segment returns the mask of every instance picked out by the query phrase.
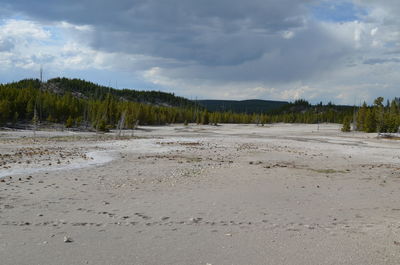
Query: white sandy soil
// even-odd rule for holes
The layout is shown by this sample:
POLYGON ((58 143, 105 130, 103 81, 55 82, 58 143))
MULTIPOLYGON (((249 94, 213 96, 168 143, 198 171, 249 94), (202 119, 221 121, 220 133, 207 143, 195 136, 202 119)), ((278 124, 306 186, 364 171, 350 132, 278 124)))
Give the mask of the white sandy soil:
POLYGON ((400 141, 379 139, 373 134, 340 132, 340 126, 335 124, 309 125, 278 124, 266 126, 245 125, 141 127, 132 139, 130 131, 125 131, 123 138, 116 138, 114 133, 107 134, 60 132, 37 132, 35 136, 29 131, 0 131, 0 264, 32 265, 113 264, 200 264, 224 265, 231 264, 347 264, 358 265, 400 264, 400 141))

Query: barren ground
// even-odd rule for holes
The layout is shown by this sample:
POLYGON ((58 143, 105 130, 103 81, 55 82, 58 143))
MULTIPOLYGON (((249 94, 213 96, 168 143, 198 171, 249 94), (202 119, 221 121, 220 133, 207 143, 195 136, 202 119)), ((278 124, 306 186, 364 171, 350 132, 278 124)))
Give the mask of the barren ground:
POLYGON ((0 264, 33 265, 93 264, 98 265, 123 264, 198 265, 253 264, 350 264, 369 265, 400 264, 400 141, 377 139, 375 134, 341 133, 338 125, 307 125, 293 125, 280 124, 262 127, 251 125, 141 127, 132 139, 130 131, 120 140, 112 134, 101 135, 89 133, 55 132, 38 132, 35 138, 30 131, 0 131, 0 264))

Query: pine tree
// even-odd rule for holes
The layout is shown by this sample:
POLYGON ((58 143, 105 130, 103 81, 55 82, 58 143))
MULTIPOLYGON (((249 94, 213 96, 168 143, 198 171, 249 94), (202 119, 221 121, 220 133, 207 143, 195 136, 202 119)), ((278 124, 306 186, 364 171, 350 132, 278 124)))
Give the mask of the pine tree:
POLYGON ((376 132, 377 127, 376 125, 375 114, 373 109, 368 109, 366 113, 364 125, 364 131, 369 133, 376 132))
POLYGON ((350 123, 350 119, 349 117, 345 117, 343 121, 342 132, 350 132, 351 128, 350 123))
POLYGON ((357 129, 361 131, 365 131, 366 126, 365 125, 366 115, 368 108, 366 102, 364 102, 362 106, 358 111, 356 119, 357 121, 356 120, 357 125, 357 129))

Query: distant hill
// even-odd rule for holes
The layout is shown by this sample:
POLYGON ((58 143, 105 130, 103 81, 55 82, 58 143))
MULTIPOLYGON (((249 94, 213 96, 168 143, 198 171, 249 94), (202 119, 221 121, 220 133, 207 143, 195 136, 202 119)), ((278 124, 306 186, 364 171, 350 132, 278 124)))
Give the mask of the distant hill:
POLYGON ((176 96, 172 93, 168 93, 159 91, 142 91, 130 89, 116 89, 100 85, 80 79, 56 78, 47 81, 44 85, 44 87, 56 93, 61 93, 70 92, 74 95, 80 97, 87 98, 104 99, 108 93, 122 100, 129 101, 152 104, 155 105, 179 107, 196 107, 194 102, 182 97, 176 96))
POLYGON ((198 100, 197 102, 202 106, 203 106, 210 111, 231 111, 237 113, 267 113, 274 110, 280 109, 290 103, 284 101, 280 101, 262 100, 254 99, 252 100, 244 100, 240 101, 228 100, 198 100))

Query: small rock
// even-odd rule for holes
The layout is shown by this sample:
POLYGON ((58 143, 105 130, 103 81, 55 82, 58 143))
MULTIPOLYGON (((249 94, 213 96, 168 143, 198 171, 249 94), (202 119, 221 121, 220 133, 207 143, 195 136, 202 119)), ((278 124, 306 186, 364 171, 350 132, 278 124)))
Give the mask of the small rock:
POLYGON ((203 219, 201 218, 190 218, 189 220, 194 223, 197 223, 201 221, 203 219))
POLYGON ((72 238, 68 237, 69 236, 64 236, 64 243, 72 243, 73 242, 72 238))

